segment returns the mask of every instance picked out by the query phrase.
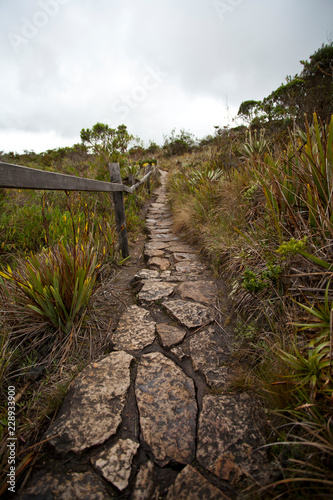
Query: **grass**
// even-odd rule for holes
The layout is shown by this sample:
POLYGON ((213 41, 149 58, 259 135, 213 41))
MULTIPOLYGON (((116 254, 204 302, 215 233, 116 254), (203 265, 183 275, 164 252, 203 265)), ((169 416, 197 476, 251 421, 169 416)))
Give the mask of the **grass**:
MULTIPOLYGON (((224 165, 216 161, 213 154, 183 157, 170 171, 168 185, 176 228, 187 233, 189 238, 209 258, 216 275, 222 274, 227 280, 239 323, 234 357, 238 365, 232 385, 234 390, 251 390, 269 410, 272 427, 272 447, 282 466, 281 479, 269 490, 274 498, 311 498, 315 491, 323 498, 332 491, 333 414, 332 409, 333 291, 331 281, 333 269, 332 245, 333 149, 333 117, 328 124, 320 123, 314 113, 311 125, 307 119, 303 128, 289 131, 289 142, 283 145, 260 134, 249 133, 245 138, 224 143, 223 158, 229 162, 224 165)), ((221 159, 217 149, 214 156, 221 159)))

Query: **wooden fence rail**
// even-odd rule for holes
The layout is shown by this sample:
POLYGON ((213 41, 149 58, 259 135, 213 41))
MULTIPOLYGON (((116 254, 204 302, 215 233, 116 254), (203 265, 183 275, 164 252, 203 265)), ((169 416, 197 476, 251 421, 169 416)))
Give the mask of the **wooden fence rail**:
POLYGON ((109 163, 111 182, 107 182, 84 178, 52 172, 45 171, 18 165, 0 162, 0 188, 8 188, 46 190, 80 191, 101 192, 111 192, 113 196, 118 237, 119 248, 124 258, 129 257, 125 212, 123 194, 125 192, 133 194, 138 187, 146 181, 150 191, 150 177, 153 171, 151 165, 149 165, 149 172, 138 182, 130 187, 123 184, 121 178, 119 163, 109 163))

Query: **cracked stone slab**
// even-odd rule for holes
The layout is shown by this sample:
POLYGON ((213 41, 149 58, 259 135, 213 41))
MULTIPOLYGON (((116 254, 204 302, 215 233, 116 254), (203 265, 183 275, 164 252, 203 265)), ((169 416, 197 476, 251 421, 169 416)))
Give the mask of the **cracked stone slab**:
POLYGON ((214 321, 214 315, 211 309, 199 303, 194 302, 190 302, 182 300, 171 300, 164 301, 163 305, 169 314, 180 323, 188 328, 200 327, 214 321))
POLYGON ((65 453, 69 451, 80 452, 88 448, 102 443, 116 432, 121 421, 121 415, 130 383, 130 365, 133 358, 127 352, 114 352, 97 362, 91 363, 73 380, 60 413, 55 422, 51 425, 46 434, 47 439, 54 437, 49 441, 59 453, 65 453), (98 420, 95 419, 98 414, 98 420))
POLYGON ((150 266, 154 266, 158 268, 159 270, 164 271, 170 267, 170 264, 169 259, 157 257, 154 257, 149 259, 148 264, 150 266))
POLYGON ((186 330, 182 328, 170 325, 166 323, 156 324, 157 331, 162 343, 163 347, 168 348, 173 346, 182 342, 186 334, 186 330))
POLYGON ((112 340, 115 350, 119 350, 138 351, 153 343, 155 339, 155 327, 156 323, 153 321, 148 319, 149 315, 149 310, 133 305, 126 309, 119 321, 117 329, 112 336, 112 340))
POLYGON ((129 480, 131 473, 132 460, 139 447, 139 443, 135 442, 130 439, 119 439, 117 443, 112 446, 105 449, 90 460, 94 466, 103 476, 106 480, 110 482, 120 490, 124 490, 128 485, 129 480))
POLYGON ((139 300, 142 304, 146 303, 148 304, 164 299, 172 294, 176 286, 175 284, 166 283, 161 281, 152 281, 146 280, 138 295, 139 300))
POLYGON ((199 281, 193 282, 185 282, 181 284, 178 288, 178 292, 182 300, 190 299, 197 302, 207 305, 215 305, 218 292, 216 285, 213 281, 199 281))
POLYGON ((266 454, 263 450, 257 449, 264 444, 264 440, 255 420, 258 410, 253 403, 249 395, 243 393, 230 395, 208 395, 204 397, 202 410, 199 421, 197 458, 201 465, 220 478, 234 485, 244 477, 249 475, 262 484, 267 484, 270 479, 270 469, 266 454))
POLYGON ((17 498, 19 500, 44 499, 75 500, 109 500, 117 497, 108 493, 101 479, 90 471, 86 471, 83 473, 52 473, 52 472, 36 474, 33 478, 34 484, 26 488, 17 498))
POLYGON ((190 465, 187 465, 180 473, 177 477, 174 484, 169 488, 166 500, 189 500, 187 499, 196 500, 231 500, 219 490, 213 485, 190 465))
POLYGON ((208 329, 197 333, 190 338, 189 347, 190 345, 190 354, 194 370, 203 373, 209 386, 217 388, 224 385, 229 377, 229 371, 227 367, 222 365, 228 359, 228 353, 214 338, 215 334, 214 329, 208 329))
POLYGON ((132 500, 150 500, 153 498, 153 494, 155 490, 154 477, 154 462, 149 461, 145 464, 141 465, 136 477, 135 483, 132 494, 132 500))
POLYGON ((158 465, 163 466, 171 461, 186 464, 193 460, 195 452, 197 407, 193 380, 187 376, 174 362, 159 352, 143 355, 140 360, 135 385, 135 391, 139 410, 142 439, 150 448, 158 465))

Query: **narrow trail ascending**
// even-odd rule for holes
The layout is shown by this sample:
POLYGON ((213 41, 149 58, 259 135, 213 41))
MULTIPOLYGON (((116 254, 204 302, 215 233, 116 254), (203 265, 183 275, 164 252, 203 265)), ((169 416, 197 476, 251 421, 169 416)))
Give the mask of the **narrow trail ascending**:
POLYGON ((47 431, 53 453, 44 469, 35 474, 19 498, 99 499, 117 498, 148 499, 209 499, 246 498, 242 491, 252 483, 267 484, 270 468, 265 452, 257 449, 265 443, 259 425, 258 409, 248 394, 226 394, 225 389, 230 375, 230 337, 223 327, 223 316, 217 307, 218 288, 208 269, 200 261, 196 250, 172 232, 172 221, 165 190, 166 173, 161 172, 161 182, 156 201, 151 204, 146 224, 150 234, 144 250, 149 265, 136 274, 132 282, 138 305, 130 305, 124 312, 112 337, 112 353, 87 366, 72 383, 58 418, 47 431))

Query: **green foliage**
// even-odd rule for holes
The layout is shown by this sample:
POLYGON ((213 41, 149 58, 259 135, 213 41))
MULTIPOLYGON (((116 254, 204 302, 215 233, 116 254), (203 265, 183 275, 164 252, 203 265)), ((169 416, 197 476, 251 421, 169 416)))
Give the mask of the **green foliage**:
POLYGON ((97 123, 90 129, 82 129, 80 135, 83 144, 91 148, 92 152, 100 157, 102 161, 106 163, 111 162, 118 162, 122 156, 126 153, 129 143, 135 138, 129 134, 125 125, 120 125, 115 129, 113 129, 106 124, 97 123))
MULTIPOLYGON (((1 245, 0 254, 11 254, 19 249, 22 252, 37 251, 39 247, 45 243, 45 234, 42 223, 42 207, 36 195, 31 194, 30 198, 31 204, 18 204, 10 205, 5 202, 2 203, 2 209, 0 215, 0 225, 1 245)), ((23 196, 18 193, 18 198, 23 200, 23 196)))
POLYGON ((243 288, 252 293, 257 293, 270 286, 276 283, 282 272, 281 266, 277 265, 269 264, 266 269, 260 272, 261 273, 256 273, 247 268, 243 274, 242 284, 243 288))
POLYGON ((236 325, 235 332, 237 336, 247 339, 251 341, 255 339, 258 335, 258 329, 257 325, 253 322, 249 323, 245 323, 244 321, 238 320, 236 325))
POLYGON ((243 195, 243 199, 247 202, 251 203, 256 196, 259 191, 260 193, 260 184, 257 182, 255 182, 252 186, 247 189, 246 190, 243 195))
POLYGON ((295 255, 299 253, 301 252, 299 251, 305 250, 308 239, 306 235, 302 240, 296 240, 295 238, 291 238, 288 242, 283 242, 276 251, 280 254, 284 256, 288 255, 289 254, 295 255))
POLYGON ((8 266, 7 271, 0 272, 0 276, 9 281, 8 288, 12 300, 22 309, 26 308, 37 316, 36 320, 38 324, 40 317, 48 322, 62 334, 68 334, 79 313, 85 309, 91 296, 97 275, 97 270, 100 265, 97 261, 97 253, 93 247, 89 245, 85 246, 76 244, 73 248, 69 248, 63 243, 59 243, 59 245, 51 250, 45 251, 38 255, 31 255, 25 262, 21 269, 14 271, 8 266))
POLYGON ((261 157, 268 149, 268 144, 264 137, 265 133, 264 130, 260 130, 259 137, 258 136, 256 129, 252 135, 251 129, 247 133, 246 142, 242 143, 241 151, 245 157, 245 158, 254 160, 261 157))
POLYGON ((254 119, 254 117, 258 115, 258 112, 260 108, 260 101, 250 100, 246 100, 248 101, 243 101, 240 106, 238 112, 238 116, 250 122, 254 119))
POLYGON ((164 143, 163 148, 165 152, 168 156, 181 155, 190 152, 194 148, 195 144, 195 140, 193 134, 182 129, 181 129, 179 134, 175 134, 175 129, 173 129, 168 137, 166 134, 164 137, 164 143))
POLYGON ((160 148, 157 144, 156 142, 150 140, 149 143, 148 147, 145 149, 145 153, 149 155, 154 155, 159 152, 160 148))

